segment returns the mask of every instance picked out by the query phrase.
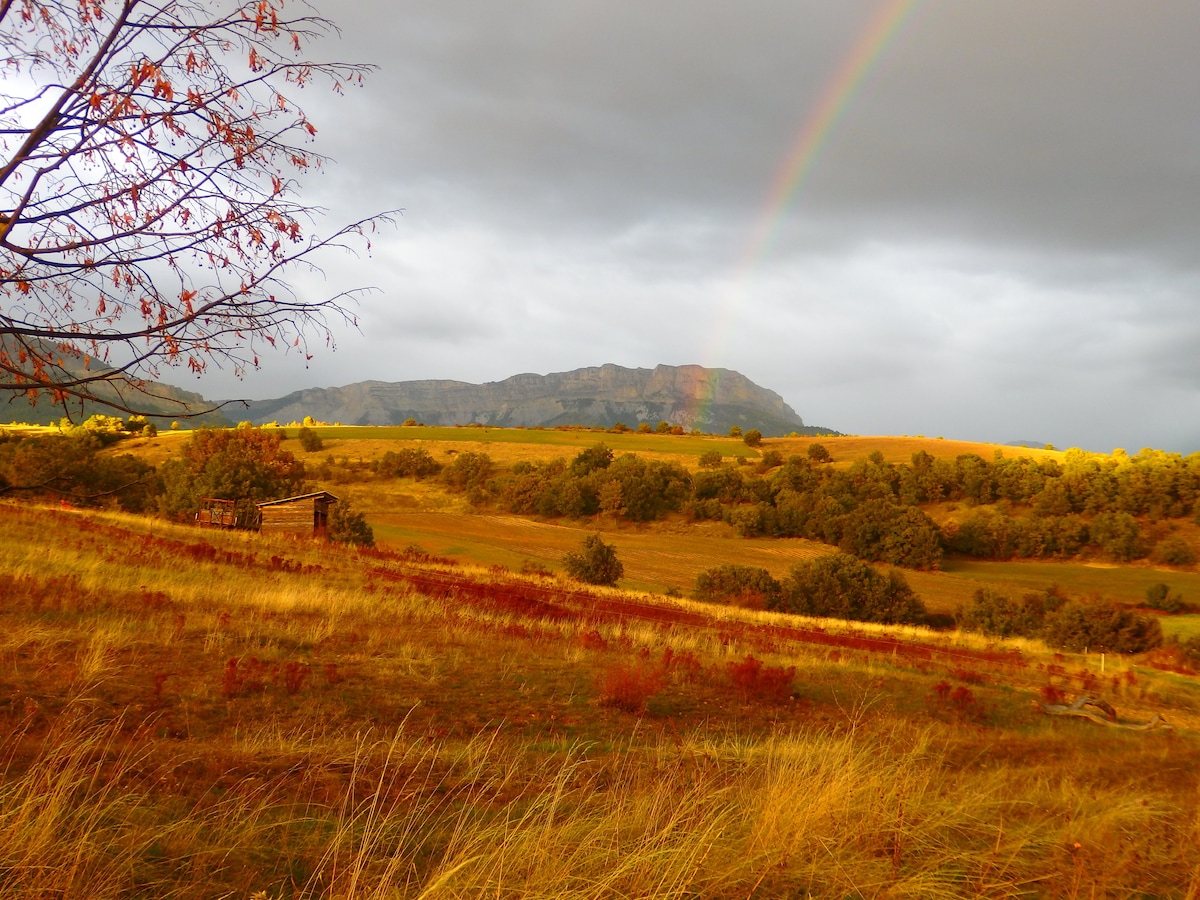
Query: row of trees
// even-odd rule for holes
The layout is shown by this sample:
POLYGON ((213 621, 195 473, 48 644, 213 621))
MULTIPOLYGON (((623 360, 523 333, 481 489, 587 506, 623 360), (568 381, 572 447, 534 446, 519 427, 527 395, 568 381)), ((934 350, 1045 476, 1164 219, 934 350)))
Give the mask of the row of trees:
POLYGON ((47 498, 84 506, 108 505, 134 512, 153 510, 163 485, 153 467, 129 454, 101 453, 107 444, 101 436, 84 430, 81 434, 31 437, 0 431, 0 495, 47 498))
MULTIPOLYGON (((1187 544, 1160 526, 1146 530, 1135 516, 1154 519, 1153 510, 1190 513, 1200 486, 1200 459, 1150 451, 1112 463, 1075 453, 1061 466, 1054 460, 1000 459, 989 462, 973 454, 937 461, 922 451, 913 456, 912 465, 887 463, 878 451, 842 470, 821 464, 828 454, 783 458, 777 451, 767 450, 757 466, 734 466, 708 456, 694 475, 674 463, 644 460, 630 453, 617 457, 602 443, 568 461, 521 462, 501 472, 484 453, 461 453, 441 474, 446 484, 479 505, 495 504, 514 514, 583 517, 605 512, 632 521, 648 521, 679 511, 693 520, 723 520, 744 536, 802 537, 827 543, 862 559, 918 569, 936 568, 945 551, 986 559, 1068 557, 1090 550, 1124 561, 1150 556, 1169 565, 1191 565, 1196 556, 1187 544), (935 499, 954 499, 969 505, 993 502, 943 530, 919 507, 935 499), (1018 504, 1025 504, 1024 515, 1015 515, 1018 504)), ((430 459, 423 474, 433 474, 437 465, 430 459)), ((400 474, 401 466, 388 466, 386 471, 400 474)))
MULTIPOLYGON (((109 506, 133 512, 159 512, 178 521, 192 520, 202 498, 232 499, 242 504, 240 521, 255 522, 255 503, 301 493, 307 475, 304 464, 282 446, 282 431, 245 426, 234 429, 198 429, 181 447, 179 455, 166 460, 157 469, 132 455, 104 451, 115 422, 89 422, 95 427, 80 427, 66 434, 47 436, 22 436, 0 431, 0 494, 60 499, 82 506, 109 506)), ((345 497, 331 511, 329 537, 351 543, 373 544, 373 535, 360 514, 345 497)))

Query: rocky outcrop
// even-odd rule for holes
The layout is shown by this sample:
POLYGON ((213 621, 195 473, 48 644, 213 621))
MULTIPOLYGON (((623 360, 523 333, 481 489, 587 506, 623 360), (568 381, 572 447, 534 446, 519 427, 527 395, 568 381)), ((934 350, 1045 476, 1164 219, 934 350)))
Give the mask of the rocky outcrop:
POLYGON ((757 385, 735 371, 694 366, 662 366, 632 369, 610 364, 545 375, 521 374, 504 380, 479 385, 456 381, 436 380, 389 383, 370 380, 342 387, 298 391, 276 400, 252 401, 244 411, 230 407, 226 414, 258 423, 301 421, 306 415, 325 422, 380 425, 399 424, 411 418, 428 425, 479 424, 498 426, 551 426, 562 425, 611 426, 620 421, 632 428, 644 421, 655 425, 660 421, 706 432, 725 433, 734 425, 757 429, 768 436, 792 433, 828 433, 828 429, 810 428, 778 394, 757 385))

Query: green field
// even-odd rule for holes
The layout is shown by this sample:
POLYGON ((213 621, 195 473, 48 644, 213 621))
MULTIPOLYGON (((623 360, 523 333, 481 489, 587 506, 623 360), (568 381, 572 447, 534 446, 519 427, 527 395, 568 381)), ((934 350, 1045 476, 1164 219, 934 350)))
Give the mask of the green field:
POLYGON ((739 439, 715 436, 642 434, 635 432, 614 433, 603 430, 575 429, 528 429, 469 426, 455 427, 431 426, 330 426, 320 425, 311 429, 323 439, 337 442, 376 441, 436 442, 523 445, 581 450, 603 443, 619 453, 659 453, 697 457, 716 448, 723 456, 756 459, 761 455, 739 439))
POLYGON ((1147 566, 1120 566, 1109 564, 1066 562, 991 562, 951 559, 945 561, 942 568, 946 573, 962 578, 975 580, 1015 592, 1041 590, 1056 584, 1073 594, 1086 595, 1094 593, 1130 605, 1143 603, 1148 588, 1157 583, 1167 583, 1174 593, 1181 593, 1185 601, 1200 604, 1200 573, 1154 568, 1147 566))

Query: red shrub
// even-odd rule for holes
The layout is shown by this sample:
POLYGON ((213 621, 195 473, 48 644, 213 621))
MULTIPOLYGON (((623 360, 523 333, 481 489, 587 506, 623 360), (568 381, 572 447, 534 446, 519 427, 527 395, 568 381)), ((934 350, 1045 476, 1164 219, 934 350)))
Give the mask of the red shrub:
POLYGON ((664 649, 660 664, 663 670, 678 675, 684 682, 693 683, 698 679, 703 667, 698 657, 692 651, 684 651, 676 652, 672 647, 668 646, 664 649))
POLYGON ((222 678, 222 694, 229 699, 242 693, 259 692, 265 689, 264 677, 270 668, 269 664, 252 657, 241 664, 237 658, 230 658, 225 665, 222 678))
POLYGON ((976 699, 970 689, 964 686, 956 686, 949 696, 950 703, 960 710, 965 710, 971 707, 976 703, 976 699))
POLYGON ((742 696, 743 700, 758 699, 769 702, 782 703, 790 700, 795 672, 795 667, 788 668, 767 666, 751 655, 747 655, 741 662, 727 664, 727 671, 731 682, 742 696))
POLYGON ((288 663, 283 667, 282 674, 285 691, 290 695, 297 694, 303 687, 310 674, 310 669, 308 665, 293 661, 288 663))
POLYGON ((662 689, 664 680, 663 670, 640 663, 635 665, 618 665, 606 671, 599 679, 600 705, 610 706, 625 712, 638 714, 644 712, 648 701, 662 689))

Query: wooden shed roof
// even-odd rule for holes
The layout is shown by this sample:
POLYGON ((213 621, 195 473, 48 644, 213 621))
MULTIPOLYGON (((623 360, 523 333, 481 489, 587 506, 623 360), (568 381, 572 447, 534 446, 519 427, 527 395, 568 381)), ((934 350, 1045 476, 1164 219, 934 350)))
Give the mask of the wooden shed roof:
POLYGON ((256 507, 261 508, 270 506, 286 504, 318 499, 324 499, 330 502, 338 502, 338 498, 327 491, 319 491, 301 495, 269 501, 256 502, 256 507))

